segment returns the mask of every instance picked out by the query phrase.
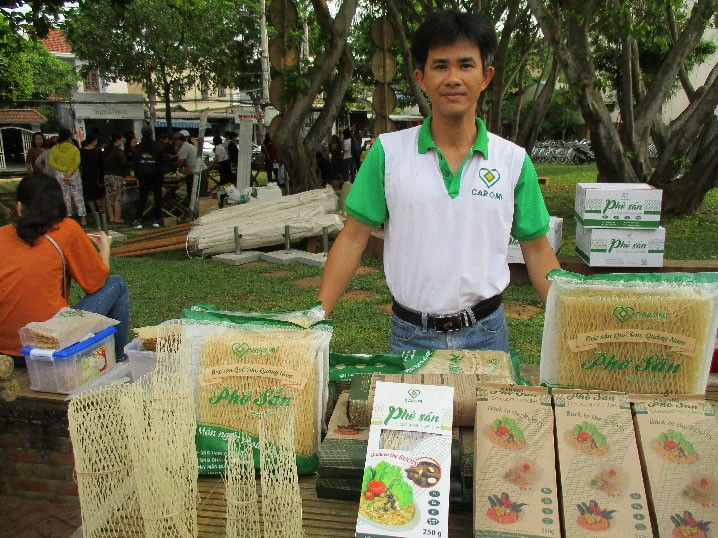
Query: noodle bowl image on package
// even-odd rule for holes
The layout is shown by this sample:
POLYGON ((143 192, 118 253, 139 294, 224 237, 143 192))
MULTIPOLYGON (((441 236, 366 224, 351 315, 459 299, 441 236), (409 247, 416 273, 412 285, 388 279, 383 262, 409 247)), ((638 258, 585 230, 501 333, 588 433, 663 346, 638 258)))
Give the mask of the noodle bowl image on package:
POLYGON ((639 393, 705 393, 718 322, 718 273, 613 274, 584 276, 555 269, 546 277, 553 281, 548 295, 542 344, 540 376, 541 382, 554 386, 610 390, 639 393))

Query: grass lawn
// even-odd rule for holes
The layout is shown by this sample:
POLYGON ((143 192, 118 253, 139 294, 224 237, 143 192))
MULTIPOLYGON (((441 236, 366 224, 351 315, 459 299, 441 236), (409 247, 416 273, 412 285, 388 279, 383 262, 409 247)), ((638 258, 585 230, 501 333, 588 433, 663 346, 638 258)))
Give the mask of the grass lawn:
MULTIPOLYGON (((188 259, 184 252, 171 252, 144 257, 112 259, 113 271, 127 279, 131 293, 131 325, 137 327, 181 316, 181 310, 195 303, 209 303, 230 310, 264 311, 306 308, 315 301, 322 270, 301 265, 282 266, 263 263, 250 264, 242 267, 231 267, 203 259, 188 259)), ((389 306, 391 301, 380 262, 370 257, 364 257, 360 273, 355 276, 344 298, 337 306, 333 314, 335 326, 331 347, 333 351, 349 353, 378 353, 386 351, 389 327, 389 306)), ((718 259, 718 188, 709 193, 701 210, 695 215, 683 217, 662 217, 662 225, 667 228, 666 259, 718 259)), ((530 284, 516 283, 509 286, 504 295, 512 349, 516 349, 522 362, 536 363, 539 359, 544 316, 540 303, 530 284)), ((573 218, 573 201, 576 183, 596 181, 596 165, 579 166, 538 164, 537 169, 540 176, 549 178, 549 184, 542 187, 549 213, 564 218, 562 254, 575 255, 575 222, 573 218)), ((80 289, 73 289, 74 297, 79 299, 80 289)), ((259 183, 266 183, 266 177, 261 173, 259 183)), ((6 223, 0 215, 0 224, 6 223)))

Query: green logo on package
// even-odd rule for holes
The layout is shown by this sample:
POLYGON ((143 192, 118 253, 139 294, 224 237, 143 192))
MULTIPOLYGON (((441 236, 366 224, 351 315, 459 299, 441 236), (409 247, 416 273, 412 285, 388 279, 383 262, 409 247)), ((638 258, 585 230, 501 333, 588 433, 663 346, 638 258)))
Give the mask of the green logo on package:
POLYGON ((238 358, 242 358, 245 355, 250 351, 250 346, 246 343, 234 343, 231 348, 233 352, 238 358))
POLYGON ((632 307, 625 307, 619 306, 613 309, 613 315, 621 324, 627 321, 634 315, 635 311, 632 307))
POLYGON ((499 181, 500 177, 499 172, 495 169, 490 170, 486 168, 482 168, 479 172, 479 176, 487 187, 490 188, 499 181))
POLYGON ((412 389, 408 391, 408 393, 411 397, 413 399, 417 398, 420 394, 420 390, 416 389, 412 389))

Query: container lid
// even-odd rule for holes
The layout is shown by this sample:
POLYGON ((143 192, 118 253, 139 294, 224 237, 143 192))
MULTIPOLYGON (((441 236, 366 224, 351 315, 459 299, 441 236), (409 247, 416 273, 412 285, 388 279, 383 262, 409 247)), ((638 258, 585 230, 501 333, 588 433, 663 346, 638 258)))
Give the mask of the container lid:
MULTIPOLYGON (((59 359, 65 359, 80 352, 104 339, 109 336, 114 334, 117 330, 116 326, 111 326, 80 342, 74 344, 63 349, 52 352, 52 358, 59 359)), ((34 348, 31 346, 26 346, 21 350, 21 354, 25 356, 30 356, 32 351, 34 348)))

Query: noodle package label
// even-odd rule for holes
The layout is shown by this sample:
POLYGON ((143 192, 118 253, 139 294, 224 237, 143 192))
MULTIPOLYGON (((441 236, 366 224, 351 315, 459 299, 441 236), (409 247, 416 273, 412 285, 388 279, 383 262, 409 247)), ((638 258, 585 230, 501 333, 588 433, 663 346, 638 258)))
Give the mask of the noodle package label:
POLYGON ((554 463, 555 459, 553 439, 553 416, 550 397, 546 388, 493 385, 483 385, 478 387, 476 420, 473 432, 475 440, 473 477, 474 537, 560 537, 560 517, 554 463))
POLYGON ((453 387, 399 383, 379 382, 376 387, 365 467, 362 484, 355 538, 384 538, 390 536, 396 538, 424 536, 448 537, 448 524, 452 443, 453 387))
POLYGON ((621 538, 651 538, 653 534, 628 397, 624 394, 603 392, 563 391, 555 390, 553 394, 555 411, 556 443, 561 481, 563 516, 566 537, 586 538, 599 536, 621 538))
POLYGON ((549 272, 548 277, 553 282, 548 295, 542 343, 540 375, 541 382, 553 386, 647 394, 690 394, 705 393, 718 323, 718 273, 609 274, 586 276, 558 270, 549 272))
POLYGON ((718 422, 713 407, 704 400, 677 396, 656 398, 644 397, 632 398, 634 402, 635 422, 647 477, 646 481, 656 522, 658 534, 661 538, 704 538, 716 536, 718 525, 718 422))

